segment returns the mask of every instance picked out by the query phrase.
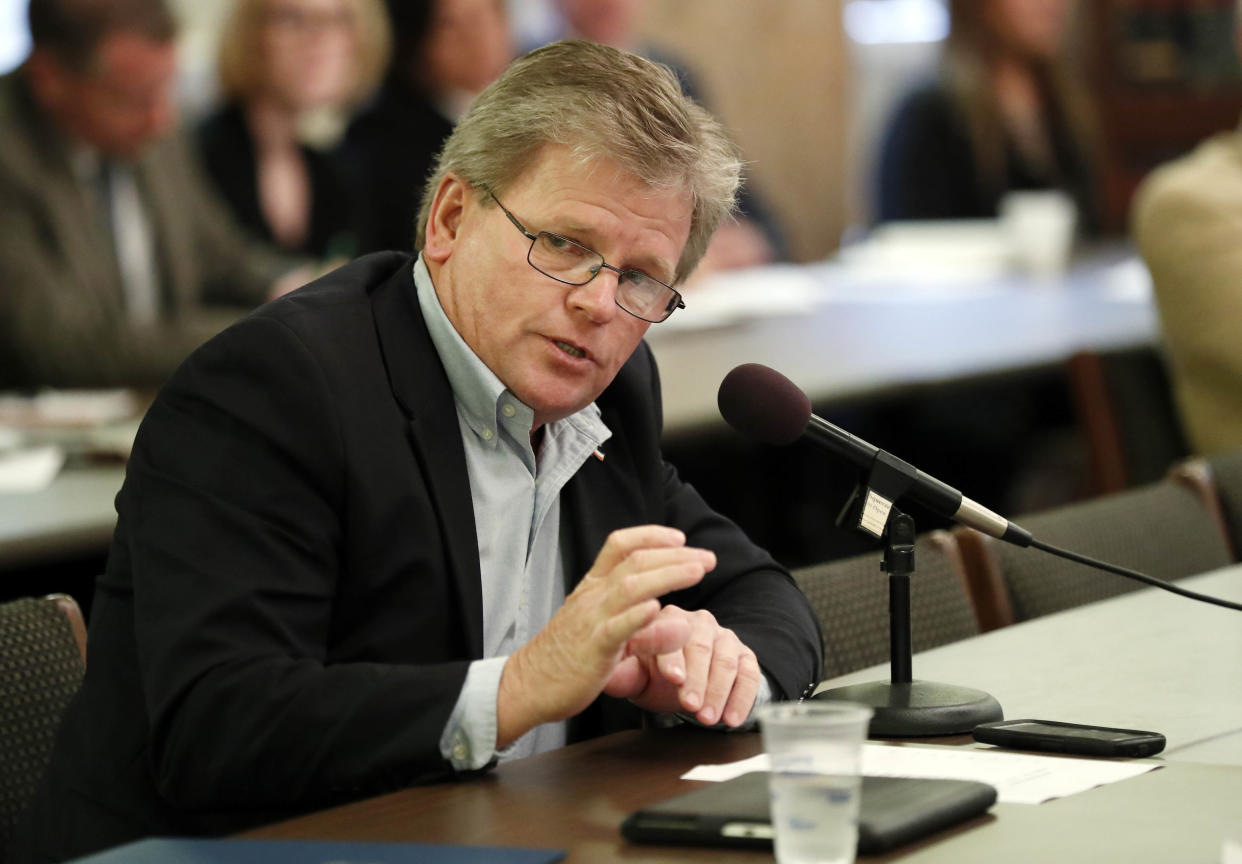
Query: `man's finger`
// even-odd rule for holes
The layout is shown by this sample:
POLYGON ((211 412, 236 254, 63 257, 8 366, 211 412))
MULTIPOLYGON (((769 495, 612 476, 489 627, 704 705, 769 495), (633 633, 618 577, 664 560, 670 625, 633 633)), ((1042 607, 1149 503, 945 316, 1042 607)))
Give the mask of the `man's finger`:
POLYGON ((618 664, 610 676, 603 689, 608 695, 620 698, 632 698, 638 696, 647 688, 650 678, 645 665, 637 657, 627 657, 618 664))
MULTIPOLYGON (((626 645, 628 653, 639 655, 657 655, 664 656, 675 652, 680 659, 680 650, 690 636, 691 626, 684 616, 667 616, 663 611, 658 617, 633 635, 626 645)), ((684 675, 684 662, 682 662, 683 671, 684 675)))
POLYGON ((718 633, 713 645, 713 649, 702 706, 698 713, 699 720, 706 725, 711 725, 719 721, 723 713, 725 704, 734 686, 738 673, 740 660, 739 655, 743 649, 740 642, 731 631, 721 629, 718 633))
POLYGON ((619 650, 638 631, 656 619, 659 612, 658 600, 650 599, 629 607, 606 619, 603 624, 604 649, 609 652, 619 650))
POLYGON ((692 617, 692 632, 682 651, 686 665, 685 681, 681 688, 680 701, 684 709, 691 712, 697 712, 703 707, 712 657, 716 631, 719 626, 712 615, 705 613, 695 613, 692 617))
POLYGON ((739 659, 739 669, 737 677, 721 718, 728 726, 735 727, 741 725, 749 716, 759 690, 762 673, 757 660, 752 651, 747 650, 739 659))
POLYGON ((686 674, 684 657, 682 651, 678 650, 668 653, 659 655, 656 659, 657 670, 662 677, 673 684, 679 686, 684 683, 686 674))
POLYGON ((616 530, 609 535, 599 553, 591 570, 597 575, 605 575, 611 572, 634 551, 647 548, 663 548, 684 546, 686 539, 684 533, 676 529, 658 525, 645 525, 616 530))
POLYGON ((616 615, 633 604, 656 598, 668 593, 690 587, 701 581, 707 571, 705 559, 694 550, 686 549, 679 561, 653 570, 627 573, 608 589, 602 601, 605 614, 616 615))

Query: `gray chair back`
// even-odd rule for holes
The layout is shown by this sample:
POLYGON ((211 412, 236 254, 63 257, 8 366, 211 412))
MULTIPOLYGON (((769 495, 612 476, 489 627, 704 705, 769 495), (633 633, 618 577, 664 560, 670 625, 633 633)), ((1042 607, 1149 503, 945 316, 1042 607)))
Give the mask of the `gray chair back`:
MULTIPOLYGON (((1041 541, 1169 581, 1228 565, 1232 560, 1228 545, 1196 491, 1180 482, 1166 481, 1014 519, 1041 541)), ((1143 587, 1139 582, 1059 558, 1038 550, 1021 548, 984 538, 975 538, 989 550, 987 554, 1007 592, 1013 620, 1022 621, 1107 598, 1143 587)))
MULTIPOLYGON (((880 569, 881 551, 795 570, 793 576, 808 598, 818 618, 823 635, 825 679, 889 660, 888 575, 880 569)), ((915 572, 911 579, 911 634, 915 652, 979 634, 980 630, 968 597, 955 540, 946 532, 938 531, 918 537, 915 549, 915 572)))
POLYGON ((80 685, 85 667, 85 628, 78 605, 65 594, 39 598, 25 598, 0 604, 0 849, 6 845, 47 766, 61 716, 80 685))

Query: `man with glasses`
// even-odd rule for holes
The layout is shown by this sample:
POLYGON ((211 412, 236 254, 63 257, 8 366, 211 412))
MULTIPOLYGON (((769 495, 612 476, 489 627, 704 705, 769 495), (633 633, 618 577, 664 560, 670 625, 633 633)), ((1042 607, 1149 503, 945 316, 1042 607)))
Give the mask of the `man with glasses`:
POLYGON ((684 485, 660 456, 660 390, 644 332, 683 305, 677 291, 733 203, 740 161, 717 123, 682 95, 669 71, 636 57, 590 43, 557 43, 519 60, 481 96, 447 143, 423 197, 417 259, 392 252, 369 256, 260 310, 195 353, 160 395, 143 424, 117 505, 120 517, 107 572, 97 586, 85 683, 61 730, 47 788, 35 808, 35 828, 47 857, 79 853, 145 833, 223 833, 309 809, 554 748, 570 740, 639 724, 643 711, 677 715, 706 726, 744 727, 757 700, 796 698, 820 673, 820 637, 808 604, 785 571, 684 485))

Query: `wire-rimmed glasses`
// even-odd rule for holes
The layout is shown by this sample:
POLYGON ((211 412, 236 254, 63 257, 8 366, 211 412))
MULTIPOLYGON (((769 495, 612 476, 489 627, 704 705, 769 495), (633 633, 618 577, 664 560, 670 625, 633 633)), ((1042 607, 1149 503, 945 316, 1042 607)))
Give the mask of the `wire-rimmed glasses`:
POLYGON ((526 260, 535 270, 563 284, 578 286, 587 284, 606 268, 619 276, 615 299, 616 305, 629 314, 651 323, 659 323, 665 320, 676 310, 685 308, 681 294, 670 286, 639 270, 633 269, 620 269, 606 263, 603 256, 582 244, 558 234, 545 231, 532 233, 508 210, 490 190, 485 190, 519 231, 532 242, 526 260))

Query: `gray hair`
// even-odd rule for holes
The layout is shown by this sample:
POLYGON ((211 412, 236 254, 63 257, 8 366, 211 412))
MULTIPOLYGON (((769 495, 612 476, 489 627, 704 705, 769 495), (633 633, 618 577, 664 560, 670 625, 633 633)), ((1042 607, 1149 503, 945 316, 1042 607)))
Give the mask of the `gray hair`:
POLYGON ((674 283, 683 282, 700 260, 714 231, 733 211, 742 165, 739 152, 717 120, 683 93, 674 73, 665 66, 610 47, 582 41, 564 41, 545 46, 513 62, 498 80, 482 92, 446 142, 425 187, 416 231, 415 249, 423 246, 432 198, 446 174, 452 171, 480 190, 488 189, 500 196, 531 165, 546 145, 563 145, 584 162, 607 157, 656 190, 685 188, 693 204, 689 237, 677 266, 674 283))

